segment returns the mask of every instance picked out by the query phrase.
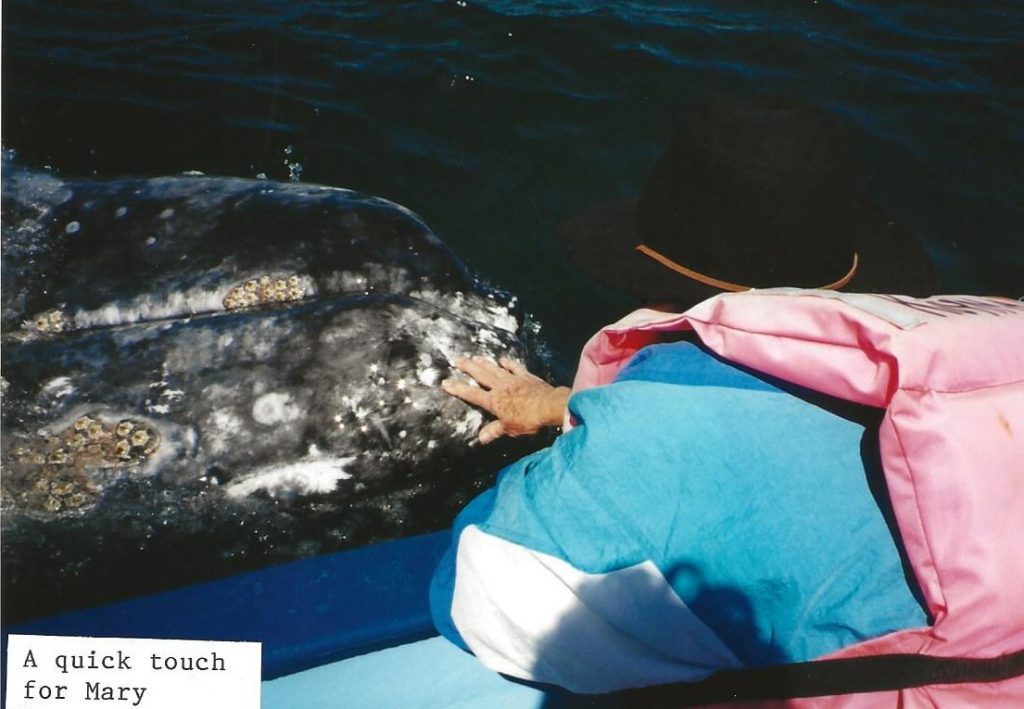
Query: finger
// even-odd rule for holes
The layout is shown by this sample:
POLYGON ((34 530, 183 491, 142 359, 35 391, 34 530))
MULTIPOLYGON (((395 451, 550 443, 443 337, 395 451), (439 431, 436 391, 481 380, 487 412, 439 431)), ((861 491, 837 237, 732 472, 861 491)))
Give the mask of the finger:
POLYGON ((499 360, 499 364, 505 369, 515 375, 529 375, 530 373, 526 366, 521 362, 508 357, 503 357, 499 360))
POLYGON ((478 439, 481 444, 487 444, 504 435, 504 426, 500 420, 495 420, 482 427, 478 435, 478 439))
POLYGON ((489 393, 481 388, 452 379, 446 379, 441 382, 441 387, 445 392, 473 405, 489 410, 489 393))
POLYGON ((487 387, 492 387, 499 383, 502 379, 508 375, 501 367, 481 357, 475 357, 471 358, 463 358, 456 361, 456 366, 462 371, 471 377, 480 384, 487 387))

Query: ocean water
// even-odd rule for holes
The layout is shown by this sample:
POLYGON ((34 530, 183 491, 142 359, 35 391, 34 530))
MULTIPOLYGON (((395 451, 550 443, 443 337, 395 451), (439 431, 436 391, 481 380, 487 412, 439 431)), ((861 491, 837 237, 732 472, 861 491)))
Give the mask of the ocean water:
POLYGON ((570 376, 579 347, 594 328, 626 312, 634 303, 583 278, 564 258, 557 236, 559 225, 594 204, 637 194, 691 96, 710 90, 767 92, 805 98, 846 117, 859 133, 862 190, 913 231, 937 264, 946 291, 1024 296, 1024 1, 890 2, 862 0, 630 2, 469 0, 343 2, 280 0, 9 0, 3 4, 3 143, 23 166, 50 169, 64 177, 157 176, 196 170, 211 175, 303 180, 359 190, 399 202, 421 215, 482 280, 515 292, 540 326, 562 378, 570 376))

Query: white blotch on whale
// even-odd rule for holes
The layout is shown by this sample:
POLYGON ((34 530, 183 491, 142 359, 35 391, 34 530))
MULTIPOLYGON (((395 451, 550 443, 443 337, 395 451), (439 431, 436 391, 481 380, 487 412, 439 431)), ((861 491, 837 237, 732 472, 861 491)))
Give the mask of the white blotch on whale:
MULTIPOLYGON (((170 319, 208 313, 218 313, 224 311, 224 300, 236 283, 226 282, 214 288, 195 287, 184 290, 142 295, 115 303, 109 303, 92 310, 78 310, 71 315, 71 329, 75 330, 170 319)), ((299 274, 296 278, 295 289, 302 292, 304 297, 312 297, 317 293, 316 285, 311 277, 299 274)), ((151 235, 145 242, 148 247, 157 243, 157 239, 151 235)))
POLYGON ((231 409, 223 408, 214 410, 208 421, 207 425, 203 427, 203 439, 212 454, 222 453, 238 443, 238 436, 244 432, 244 423, 231 409))
POLYGON ((230 483, 224 488, 227 495, 234 498, 244 497, 262 490, 272 495, 295 493, 301 494, 328 493, 334 489, 339 481, 351 478, 351 474, 344 469, 355 460, 354 456, 337 457, 325 456, 314 446, 310 446, 308 456, 296 462, 264 467, 251 474, 230 483))
POLYGON ((492 327, 512 333, 517 332, 518 324, 515 314, 516 300, 514 297, 506 307, 492 297, 485 298, 471 292, 468 297, 463 292, 445 293, 432 289, 421 289, 409 292, 410 296, 432 304, 466 320, 488 324, 492 327))
POLYGON ((439 371, 435 368, 431 366, 422 367, 417 370, 417 376, 420 382, 425 386, 430 387, 434 387, 438 382, 440 375, 439 371))
POLYGON ((259 423, 267 426, 294 421, 302 417, 304 412, 299 406, 294 403, 290 394, 286 392, 272 392, 259 397, 254 403, 252 409, 252 417, 259 423))
POLYGON ((414 285, 413 276, 407 269, 397 265, 368 262, 360 265, 359 271, 336 271, 323 277, 325 286, 331 291, 345 293, 363 293, 372 291, 396 293, 408 292, 414 285))
POLYGON ((461 435, 466 435, 479 429, 483 422, 483 417, 481 413, 475 409, 467 412, 466 416, 455 424, 455 432, 461 435))
POLYGON ((227 289, 209 289, 195 288, 185 291, 154 295, 146 294, 122 303, 112 303, 93 310, 78 310, 72 317, 74 330, 114 325, 121 325, 144 321, 155 321, 196 313, 222 311, 222 301, 227 289))
POLYGON ((473 340, 477 343, 484 346, 489 346, 493 348, 500 348, 502 344, 500 339, 493 331, 485 329, 478 329, 473 336, 473 340))
POLYGON ((61 399, 74 393, 75 389, 69 376, 61 376, 50 380, 40 389, 40 394, 55 399, 61 399))

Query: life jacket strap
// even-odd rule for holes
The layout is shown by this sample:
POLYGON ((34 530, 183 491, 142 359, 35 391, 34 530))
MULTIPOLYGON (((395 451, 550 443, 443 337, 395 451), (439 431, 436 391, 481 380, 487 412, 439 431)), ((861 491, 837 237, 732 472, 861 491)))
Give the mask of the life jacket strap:
POLYGON ((699 682, 665 684, 621 691, 589 698, 578 706, 607 707, 691 707, 724 702, 776 700, 886 691, 941 684, 993 683, 1024 675, 1024 650, 991 658, 940 657, 916 654, 892 654, 812 661, 760 668, 719 672, 699 682))

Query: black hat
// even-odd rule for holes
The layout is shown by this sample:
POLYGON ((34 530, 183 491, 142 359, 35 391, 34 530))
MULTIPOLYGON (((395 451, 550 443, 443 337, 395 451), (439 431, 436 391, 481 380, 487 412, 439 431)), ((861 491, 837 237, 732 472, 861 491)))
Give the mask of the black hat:
POLYGON ((836 117, 816 108, 784 98, 713 96, 690 111, 657 164, 639 199, 599 206, 566 224, 563 234, 571 260, 585 272, 605 284, 652 301, 692 304, 719 292, 783 286, 926 295, 934 292, 938 280, 927 256, 906 231, 858 192, 856 184, 854 147, 848 131, 836 117))

